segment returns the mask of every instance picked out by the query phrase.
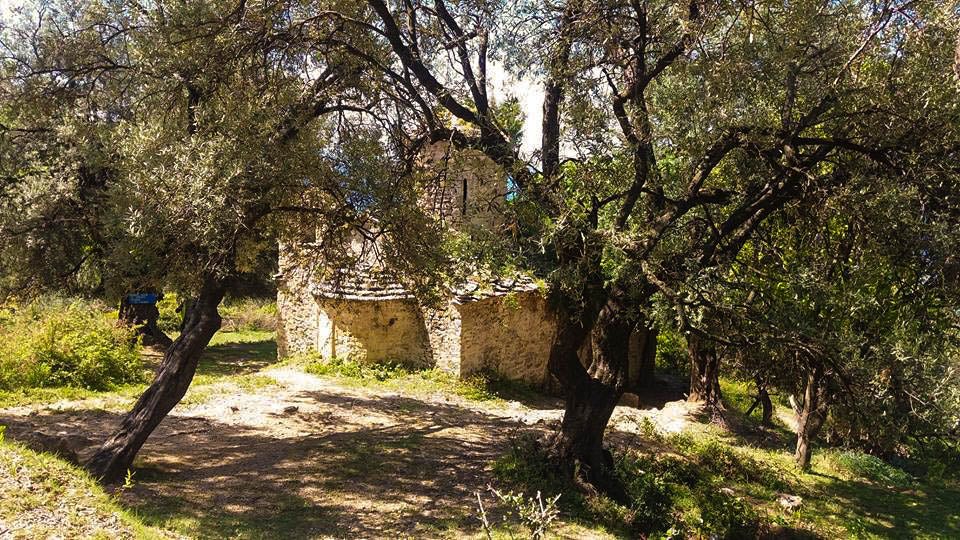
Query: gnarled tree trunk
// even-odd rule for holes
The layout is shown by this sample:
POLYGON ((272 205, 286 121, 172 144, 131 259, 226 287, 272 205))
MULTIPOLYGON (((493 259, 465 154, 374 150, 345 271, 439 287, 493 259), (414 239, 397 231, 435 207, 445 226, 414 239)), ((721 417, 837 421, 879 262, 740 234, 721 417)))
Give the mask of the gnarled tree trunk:
POLYGON ((762 417, 761 424, 765 426, 772 426, 773 405, 768 392, 764 386, 758 389, 758 398, 760 401, 762 409, 762 417))
POLYGON ((158 345, 165 348, 172 344, 172 340, 158 328, 157 323, 159 316, 159 310, 155 304, 130 304, 128 295, 124 295, 120 303, 118 315, 119 320, 132 327, 136 327, 137 334, 142 336, 144 345, 158 345))
POLYGON ((757 388, 758 394, 754 402, 746 412, 746 416, 749 417, 755 408, 760 405, 762 409, 762 418, 761 425, 768 426, 772 425, 773 406, 769 394, 763 381, 758 378, 755 383, 757 388))
POLYGON ((565 413, 559 431, 553 436, 548 449, 551 455, 561 463, 568 475, 580 474, 574 480, 585 483, 623 504, 630 499, 614 473, 612 456, 603 446, 603 436, 611 415, 624 391, 627 380, 627 345, 632 326, 624 316, 624 306, 612 296, 602 308, 592 329, 567 317, 560 318, 559 331, 551 349, 550 370, 561 381, 566 393, 565 413), (593 360, 588 370, 583 367, 577 353, 583 343, 592 334, 593 360))
POLYGON ((185 394, 194 376, 200 355, 221 325, 218 306, 224 295, 224 286, 222 282, 212 278, 207 280, 198 295, 181 334, 166 351, 163 362, 152 383, 140 397, 134 407, 124 418, 119 428, 101 447, 86 465, 93 475, 105 483, 113 483, 122 479, 142 446, 152 432, 185 394))
POLYGON ((656 328, 647 326, 639 323, 630 336, 629 359, 629 368, 628 391, 639 393, 644 387, 648 387, 654 383, 656 353, 658 332, 656 328))
POLYGON ((810 465, 812 440, 816 437, 827 417, 828 407, 826 396, 826 379, 821 367, 816 366, 808 371, 803 403, 799 410, 797 422, 797 432, 798 436, 795 457, 797 464, 804 470, 808 470, 810 465))
POLYGON ((722 410, 721 393, 719 382, 719 359, 714 344, 695 334, 687 335, 688 351, 691 362, 690 387, 687 401, 694 402, 703 402, 711 412, 718 412, 722 410))

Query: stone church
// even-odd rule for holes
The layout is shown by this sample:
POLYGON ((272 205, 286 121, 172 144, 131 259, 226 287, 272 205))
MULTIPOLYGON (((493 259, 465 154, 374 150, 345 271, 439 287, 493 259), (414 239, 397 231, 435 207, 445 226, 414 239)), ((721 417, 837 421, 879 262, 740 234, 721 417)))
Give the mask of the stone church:
MULTIPOLYGON (((517 379, 539 387, 551 384, 546 362, 557 326, 547 306, 544 290, 532 279, 522 275, 470 280, 447 292, 442 305, 426 306, 399 284, 388 278, 373 263, 358 265, 335 282, 317 279, 301 257, 293 256, 297 246, 281 246, 278 280, 278 348, 281 356, 315 351, 323 358, 348 358, 364 362, 398 362, 410 366, 428 368, 435 367, 461 377, 486 369, 511 379, 517 379)), ((421 197, 421 204, 451 228, 466 222, 482 226, 495 226, 506 183, 492 180, 505 178, 483 156, 461 152, 454 162, 443 144, 432 146, 425 162, 441 166, 445 170, 421 197)), ((643 356, 645 333, 634 333, 629 344, 632 360, 643 356)), ((640 376, 636 362, 631 362, 631 379, 640 376)))

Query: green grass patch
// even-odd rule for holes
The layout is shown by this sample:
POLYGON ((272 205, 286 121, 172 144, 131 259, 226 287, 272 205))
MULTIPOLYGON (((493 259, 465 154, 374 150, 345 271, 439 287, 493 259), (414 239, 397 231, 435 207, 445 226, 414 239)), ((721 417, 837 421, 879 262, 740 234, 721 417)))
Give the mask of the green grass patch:
POLYGON ((40 404, 50 404, 62 401, 78 401, 90 399, 97 399, 105 402, 99 407, 110 408, 124 408, 130 405, 143 391, 147 387, 146 383, 141 383, 121 386, 112 391, 106 392, 101 392, 78 388, 67 387, 47 388, 24 388, 12 391, 0 391, 0 408, 19 407, 40 404))
MULTIPOLYGON (((507 453, 492 464, 492 470, 502 485, 528 493, 541 492, 549 498, 561 493, 560 507, 569 517, 620 535, 634 537, 639 535, 687 537, 700 535, 730 538, 753 537, 759 529, 760 522, 756 511, 744 498, 724 491, 724 478, 700 463, 674 455, 648 455, 629 451, 615 454, 616 471, 633 501, 631 505, 621 505, 602 495, 586 495, 576 486, 565 480, 557 466, 551 463, 536 441, 529 437, 515 439, 507 453)), ((717 451, 704 452, 711 455, 717 451)))
POLYGON ((832 461, 847 473, 849 477, 861 479, 901 489, 910 487, 914 484, 915 480, 910 474, 903 470, 893 466, 874 456, 854 451, 844 451, 834 455, 832 461))
MULTIPOLYGON (((245 331, 241 332, 217 332, 199 361, 198 368, 190 389, 181 403, 185 405, 201 404, 219 395, 239 391, 255 391, 279 384, 273 378, 257 373, 277 362, 277 350, 273 331, 245 331)), ((127 408, 145 389, 153 373, 144 369, 141 374, 140 382, 115 386, 111 391, 100 391, 67 386, 33 388, 29 387, 12 390, 0 390, 0 408, 54 403, 60 401, 76 401, 96 399, 102 402, 97 406, 109 408, 127 408)))
POLYGON ((502 404, 506 401, 520 401, 526 403, 541 402, 549 398, 535 388, 523 382, 505 378, 491 371, 476 372, 462 379, 436 368, 426 369, 411 368, 399 362, 367 363, 341 358, 325 359, 315 354, 286 359, 285 363, 301 366, 304 371, 315 375, 336 378, 339 383, 349 386, 375 386, 386 390, 399 391, 416 395, 422 395, 440 392, 450 392, 472 401, 502 404))
POLYGON ((219 311, 223 320, 221 329, 228 332, 269 331, 277 330, 278 311, 275 299, 251 298, 240 298, 238 299, 227 299, 221 306, 219 311))
POLYGON ((160 531, 142 522, 135 514, 125 510, 84 471, 49 454, 34 452, 18 444, 2 440, 0 432, 0 490, 3 494, 4 503, 0 505, 0 521, 17 531, 17 537, 42 538, 52 537, 67 538, 115 538, 122 535, 146 539, 164 538, 160 531))
POLYGON ((604 497, 585 495, 575 486, 565 482, 559 470, 547 460, 535 439, 515 439, 507 452, 491 464, 500 486, 533 494, 538 490, 549 496, 561 493, 560 505, 566 519, 628 537, 648 535, 653 538, 701 537, 751 538, 759 534, 785 534, 789 537, 864 538, 960 538, 960 491, 956 487, 926 484, 875 458, 850 452, 816 452, 811 475, 797 470, 790 453, 780 448, 761 448, 749 446, 721 430, 691 434, 661 435, 651 428, 640 432, 659 452, 616 451, 615 456, 616 470, 635 503, 623 507, 604 497), (801 496, 803 503, 794 511, 785 510, 778 502, 782 495, 801 496))
POLYGON ((277 349, 273 332, 259 331, 217 333, 200 359, 195 377, 190 389, 179 405, 191 406, 205 403, 221 395, 239 392, 256 392, 280 384, 274 379, 258 372, 277 363, 277 349))
POLYGON ((196 504, 182 497, 156 496, 147 502, 133 507, 137 515, 142 522, 151 526, 167 529, 188 537, 198 539, 240 539, 309 538, 326 535, 342 538, 347 532, 338 526, 338 515, 330 508, 290 494, 274 494, 270 499, 246 511, 230 511, 223 508, 211 508, 196 504))

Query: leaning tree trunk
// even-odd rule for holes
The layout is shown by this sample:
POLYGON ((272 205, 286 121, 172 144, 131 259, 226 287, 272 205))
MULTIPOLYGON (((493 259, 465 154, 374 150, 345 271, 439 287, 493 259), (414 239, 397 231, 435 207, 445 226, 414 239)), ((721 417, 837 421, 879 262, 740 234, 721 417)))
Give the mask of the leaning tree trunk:
POLYGON ((822 368, 814 367, 808 372, 803 404, 800 408, 797 421, 797 432, 798 436, 795 457, 798 466, 803 470, 808 470, 810 466, 811 452, 811 444, 825 422, 827 415, 826 383, 822 368))
POLYGON ((582 364, 577 353, 591 332, 589 328, 567 317, 561 317, 559 331, 551 349, 549 365, 551 371, 561 382, 566 393, 565 413, 559 429, 550 442, 548 451, 575 480, 609 496, 618 502, 627 503, 630 499, 614 473, 612 456, 603 446, 603 436, 610 418, 624 391, 627 380, 627 345, 632 325, 625 320, 623 306, 611 298, 602 309, 592 329, 593 360, 588 371, 582 364))
POLYGON ((722 411, 721 392, 719 382, 719 359, 714 345, 693 333, 687 336, 688 352, 691 362, 690 389, 689 387, 688 402, 703 402, 711 413, 722 411))
POLYGON ((169 412, 184 396, 194 376, 200 355, 220 326, 221 320, 217 308, 224 295, 224 283, 210 278, 204 285, 196 299, 183 332, 165 352, 163 362, 152 383, 140 397, 134 407, 124 418, 119 428, 101 447, 86 465, 93 475, 106 483, 112 483, 122 479, 147 438, 169 412))

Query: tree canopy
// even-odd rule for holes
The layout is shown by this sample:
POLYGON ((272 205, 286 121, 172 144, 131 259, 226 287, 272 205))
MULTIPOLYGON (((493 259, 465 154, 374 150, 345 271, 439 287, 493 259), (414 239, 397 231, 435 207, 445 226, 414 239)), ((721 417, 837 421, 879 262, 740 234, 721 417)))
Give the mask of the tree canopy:
MULTIPOLYGON (((894 408, 921 421, 911 385, 920 380, 926 389, 951 368, 956 350, 935 337, 956 332, 958 95, 955 79, 956 7, 893 0, 828 2, 592 1, 547 2, 409 1, 150 2, 85 0, 24 5, 0 32, 0 175, 4 184, 0 223, 2 286, 21 295, 52 286, 117 293, 147 283, 193 292, 198 306, 153 384, 91 464, 96 473, 115 479, 190 383, 198 356, 220 324, 216 307, 233 281, 276 242, 316 230, 312 253, 326 272, 351 264, 347 241, 354 232, 385 238, 385 255, 426 291, 456 272, 497 261, 528 269, 547 280, 559 328, 550 353, 550 371, 565 391, 566 415, 549 448, 563 468, 622 500, 603 442, 604 428, 627 385, 627 338, 668 323, 687 336, 695 373, 691 396, 708 396, 718 351, 737 352, 744 367, 806 389, 808 405, 869 394, 875 410, 894 408), (481 152, 501 168, 511 189, 503 230, 452 233, 416 205, 429 168, 419 159, 426 147, 441 141, 456 151, 481 152), (495 99, 490 82, 494 68, 543 84, 542 140, 531 159, 520 150, 518 101, 495 99), (779 355, 794 355, 794 371, 766 369, 783 364, 779 355)), ((854 412, 837 414, 835 432, 854 439, 863 435, 854 412)))

